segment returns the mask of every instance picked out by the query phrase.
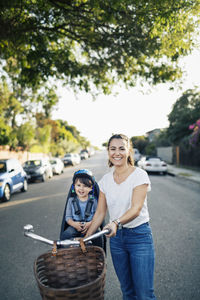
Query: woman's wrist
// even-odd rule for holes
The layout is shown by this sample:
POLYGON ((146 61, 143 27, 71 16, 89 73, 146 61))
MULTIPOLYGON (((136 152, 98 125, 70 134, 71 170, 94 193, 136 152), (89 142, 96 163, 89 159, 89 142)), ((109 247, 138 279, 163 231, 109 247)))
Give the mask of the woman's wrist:
POLYGON ((113 222, 116 226, 116 228, 118 228, 118 224, 115 219, 114 221, 113 219, 112 224, 113 222))
POLYGON ((121 229, 122 227, 122 225, 119 218, 112 221, 115 225, 116 225, 117 229, 121 229))

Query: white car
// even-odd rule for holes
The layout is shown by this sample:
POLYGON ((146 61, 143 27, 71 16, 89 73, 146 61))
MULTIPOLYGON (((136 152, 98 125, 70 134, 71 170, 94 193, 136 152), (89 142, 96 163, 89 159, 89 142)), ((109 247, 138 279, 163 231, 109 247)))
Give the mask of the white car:
POLYGON ((60 158, 58 158, 54 157, 50 159, 50 161, 52 168, 53 174, 55 174, 59 175, 64 172, 64 164, 60 158))
POLYGON ((68 165, 75 165, 79 164, 81 160, 79 154, 75 153, 69 153, 65 155, 62 160, 65 166, 68 165))
POLYGON ((86 159, 88 159, 89 155, 88 157, 88 152, 84 151, 81 151, 79 155, 80 155, 81 160, 86 159))
POLYGON ((167 163, 160 158, 156 156, 146 156, 148 157, 143 157, 139 160, 137 164, 138 166, 139 167, 147 171, 148 172, 157 172, 159 173, 166 174, 168 169, 167 163))

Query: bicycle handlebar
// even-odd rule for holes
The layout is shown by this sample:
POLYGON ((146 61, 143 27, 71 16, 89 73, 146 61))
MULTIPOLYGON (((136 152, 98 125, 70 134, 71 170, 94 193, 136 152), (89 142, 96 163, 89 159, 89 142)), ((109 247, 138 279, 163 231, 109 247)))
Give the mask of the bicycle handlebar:
MULTIPOLYGON (((52 240, 48 240, 50 239, 45 238, 34 233, 33 232, 33 226, 30 224, 28 224, 24 226, 24 235, 27 237, 29 237, 35 240, 37 240, 46 244, 52 245, 53 247, 54 241, 52 240)), ((75 245, 79 246, 80 244, 81 243, 77 240, 57 240, 56 243, 57 246, 68 246, 75 245)), ((105 229, 92 235, 88 237, 83 239, 83 242, 88 242, 101 236, 105 234, 109 234, 110 232, 110 230, 109 229, 105 229)))

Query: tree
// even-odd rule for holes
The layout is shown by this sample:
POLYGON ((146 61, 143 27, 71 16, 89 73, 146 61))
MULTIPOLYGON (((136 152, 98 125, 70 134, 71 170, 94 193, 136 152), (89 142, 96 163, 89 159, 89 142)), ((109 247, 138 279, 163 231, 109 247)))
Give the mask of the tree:
POLYGON ((147 137, 143 136, 135 136, 131 138, 131 141, 133 145, 133 147, 138 149, 140 153, 144 154, 146 146, 149 144, 149 141, 147 137))
POLYGON ((178 58, 183 55, 187 55, 194 45, 193 34, 198 26, 200 7, 200 0, 153 0, 138 0, 134 1, 128 0, 112 0, 108 1, 102 0, 36 0, 8 0, 1 2, 0 23, 0 56, 2 60, 16 59, 19 72, 17 80, 23 86, 37 87, 51 77, 61 79, 72 87, 91 91, 94 86, 106 93, 110 93, 110 87, 115 83, 122 81, 128 86, 135 86, 138 77, 147 80, 153 84, 160 82, 173 81, 182 75, 178 67, 178 58))
POLYGON ((0 145, 5 145, 9 144, 9 139, 10 141, 9 137, 11 132, 11 127, 5 124, 4 120, 1 117, 0 119, 0 145))
POLYGON ((18 145, 24 149, 22 150, 30 150, 31 144, 32 146, 35 141, 34 139, 35 137, 35 127, 33 123, 31 122, 27 122, 19 126, 17 133, 18 145))
POLYGON ((58 97, 55 92, 55 87, 49 88, 50 87, 45 87, 44 91, 40 93, 36 96, 35 100, 37 103, 41 103, 44 113, 45 118, 48 119, 51 117, 51 114, 53 110, 58 102, 58 97))
POLYGON ((171 142, 174 144, 178 144, 184 137, 188 137, 191 133, 189 126, 194 123, 199 119, 200 105, 200 91, 196 90, 192 90, 190 89, 186 91, 185 91, 181 97, 176 101, 171 112, 168 116, 168 119, 170 124, 167 130, 167 133, 171 142))
POLYGON ((4 81, 2 85, 0 85, 0 112, 2 117, 3 117, 5 124, 9 125, 13 128, 16 128, 17 124, 16 123, 16 116, 24 111, 23 107, 20 102, 17 98, 17 96, 14 92, 10 91, 8 86, 6 82, 4 81))
POLYGON ((155 137, 154 141, 156 145, 156 147, 166 147, 171 146, 171 144, 167 131, 167 127, 166 129, 162 129, 158 136, 155 137))
POLYGON ((41 128, 37 128, 37 139, 39 143, 38 144, 40 147, 40 151, 44 153, 48 153, 50 152, 51 136, 51 126, 49 125, 47 125, 41 128))

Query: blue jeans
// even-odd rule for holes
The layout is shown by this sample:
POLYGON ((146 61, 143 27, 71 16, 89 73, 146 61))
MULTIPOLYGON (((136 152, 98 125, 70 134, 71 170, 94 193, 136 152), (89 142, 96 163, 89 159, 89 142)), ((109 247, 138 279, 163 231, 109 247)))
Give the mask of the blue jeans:
POLYGON ((154 293, 153 283, 154 279, 154 248, 152 235, 151 228, 148 222, 137 227, 133 228, 123 228, 117 231, 117 233, 115 237, 110 238, 110 247, 113 263, 118 279, 119 279, 123 296, 123 300, 156 300, 154 293))

